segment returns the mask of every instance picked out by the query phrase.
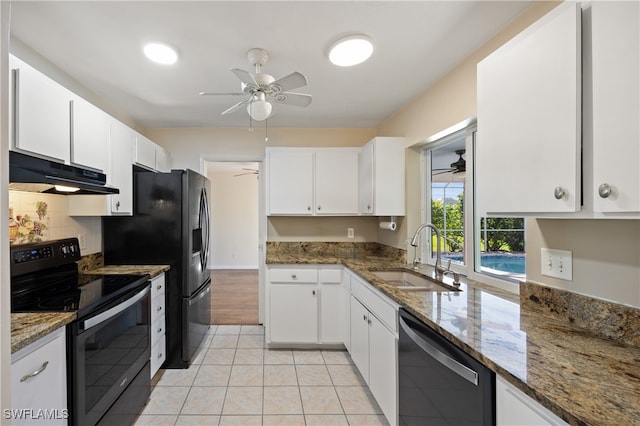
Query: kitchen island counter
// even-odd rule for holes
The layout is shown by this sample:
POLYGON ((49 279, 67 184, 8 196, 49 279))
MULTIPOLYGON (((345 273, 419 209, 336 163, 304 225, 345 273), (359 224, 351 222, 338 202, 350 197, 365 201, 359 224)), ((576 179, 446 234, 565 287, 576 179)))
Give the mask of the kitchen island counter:
MULTIPOLYGON (((640 364, 640 348, 636 345, 605 338, 552 317, 520 303, 521 296, 463 278, 460 292, 409 292, 393 287, 371 272, 376 270, 411 269, 401 258, 388 260, 381 256, 360 255, 346 256, 299 252, 289 253, 268 246, 266 264, 339 264, 344 265, 446 338, 570 424, 585 425, 640 424, 640 376, 637 369, 640 364)), ((637 327, 637 309, 631 311, 629 327, 637 327)), ((525 283, 520 290, 530 296, 530 283, 525 283)), ((429 275, 433 269, 426 267, 421 271, 429 275)))

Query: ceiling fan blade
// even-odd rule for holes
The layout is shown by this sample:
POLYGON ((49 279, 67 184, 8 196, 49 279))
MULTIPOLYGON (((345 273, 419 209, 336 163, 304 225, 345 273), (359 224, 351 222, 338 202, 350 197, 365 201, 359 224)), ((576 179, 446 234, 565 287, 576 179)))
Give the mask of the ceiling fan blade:
POLYGON ((221 113, 221 115, 225 115, 229 113, 233 112, 250 103, 251 99, 247 99, 247 100, 242 101, 235 104, 221 113))
POLYGON ((298 88, 307 85, 307 81, 306 77, 302 74, 298 72, 294 72, 277 80, 269 84, 269 89, 271 89, 274 95, 276 95, 289 90, 298 88))
POLYGON ((235 68, 231 68, 231 73, 232 71, 240 81, 248 86, 254 87, 256 88, 259 86, 254 77, 252 74, 248 72, 241 69, 235 68))
POLYGON ((242 96, 247 95, 244 93, 236 92, 232 93, 230 92, 226 93, 220 92, 199 92, 199 95, 204 96, 216 96, 220 95, 229 96, 242 96))
POLYGON ((272 97, 273 100, 278 103, 289 105, 304 107, 308 106, 312 101, 312 95, 295 93, 291 92, 284 92, 272 97))

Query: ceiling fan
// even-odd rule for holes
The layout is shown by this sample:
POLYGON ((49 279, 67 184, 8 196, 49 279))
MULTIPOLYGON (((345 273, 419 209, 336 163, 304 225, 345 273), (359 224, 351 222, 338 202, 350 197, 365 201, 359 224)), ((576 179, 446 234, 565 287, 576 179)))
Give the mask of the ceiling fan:
POLYGON ((307 85, 307 78, 299 72, 294 72, 277 80, 273 76, 261 72, 262 66, 268 61, 269 55, 268 51, 260 48, 255 48, 247 51, 247 59, 255 68, 255 74, 236 68, 231 68, 231 72, 241 81, 241 91, 234 93, 222 93, 200 92, 200 95, 248 96, 248 98, 233 105, 221 113, 221 115, 228 114, 246 106, 251 119, 258 121, 266 120, 271 114, 274 103, 304 107, 308 106, 312 100, 312 96, 307 94, 295 93, 288 91, 307 85))
POLYGON ((241 168, 242 172, 243 170, 244 172, 237 174, 233 175, 233 177, 243 176, 245 175, 249 175, 253 174, 254 175, 258 175, 259 173, 257 169, 247 168, 241 168))
POLYGON ((465 153, 465 149, 455 150, 455 154, 459 156, 458 160, 450 164, 450 168, 433 169, 433 175, 438 175, 448 173, 456 174, 461 173, 466 171, 466 160, 462 157, 465 153))

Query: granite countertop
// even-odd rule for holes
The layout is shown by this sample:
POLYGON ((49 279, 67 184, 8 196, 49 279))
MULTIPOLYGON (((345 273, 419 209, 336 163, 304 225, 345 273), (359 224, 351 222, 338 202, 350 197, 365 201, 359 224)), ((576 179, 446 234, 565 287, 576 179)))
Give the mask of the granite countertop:
POLYGON ((56 330, 72 322, 76 317, 76 313, 66 312, 62 313, 52 312, 45 312, 41 313, 11 313, 11 352, 12 354, 56 330))
POLYGON ((140 275, 149 274, 152 279, 170 269, 170 265, 107 265, 105 266, 95 268, 88 271, 85 273, 100 274, 119 274, 140 275))
MULTIPOLYGON (((570 424, 585 425, 640 424, 640 350, 638 346, 603 338, 529 309, 521 307, 520 296, 462 278, 461 292, 408 292, 395 288, 375 276, 371 271, 388 269, 409 268, 405 262, 389 261, 383 257, 326 255, 298 253, 290 254, 274 251, 267 254, 267 264, 343 264, 451 341, 570 424)), ((427 268, 423 272, 430 273, 431 269, 427 268)))

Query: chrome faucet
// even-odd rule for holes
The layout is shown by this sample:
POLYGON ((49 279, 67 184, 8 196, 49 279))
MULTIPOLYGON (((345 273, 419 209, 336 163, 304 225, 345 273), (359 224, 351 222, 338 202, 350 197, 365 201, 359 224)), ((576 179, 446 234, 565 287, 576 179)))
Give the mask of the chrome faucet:
POLYGON ((435 275, 437 280, 442 281, 445 272, 447 272, 450 268, 443 268, 441 258, 442 254, 441 249, 441 234, 438 228, 434 225, 430 223, 426 223, 419 226, 414 235, 411 241, 411 246, 416 247, 416 254, 414 255, 413 266, 413 270, 418 270, 421 262, 417 255, 417 249, 419 245, 420 241, 420 237, 421 231, 426 228, 430 228, 436 235, 436 254, 435 275))

